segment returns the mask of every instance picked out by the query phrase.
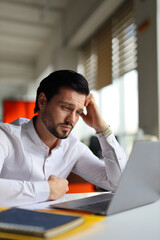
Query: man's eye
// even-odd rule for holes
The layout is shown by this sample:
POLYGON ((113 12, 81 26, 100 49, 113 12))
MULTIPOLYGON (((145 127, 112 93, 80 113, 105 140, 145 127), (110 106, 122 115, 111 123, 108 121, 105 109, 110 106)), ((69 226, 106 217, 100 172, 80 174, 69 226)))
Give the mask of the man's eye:
POLYGON ((62 108, 65 110, 70 111, 70 108, 69 107, 63 106, 62 108))
POLYGON ((77 115, 79 115, 79 117, 82 113, 82 111, 78 112, 77 111, 77 115))

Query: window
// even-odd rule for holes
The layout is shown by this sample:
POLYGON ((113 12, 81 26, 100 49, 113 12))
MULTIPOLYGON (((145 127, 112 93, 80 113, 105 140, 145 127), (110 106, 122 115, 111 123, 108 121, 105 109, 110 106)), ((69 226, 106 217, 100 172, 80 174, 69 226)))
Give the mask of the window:
POLYGON ((104 88, 99 91, 100 102, 99 106, 101 110, 102 115, 108 124, 110 124, 113 131, 116 136, 121 144, 125 149, 128 155, 131 149, 138 130, 138 78, 136 70, 133 70, 125 74, 121 77, 117 79, 113 80, 113 84, 104 88))
MULTIPOLYGON (((77 70, 85 76, 89 83, 90 89, 96 93, 96 97, 97 103, 104 118, 111 126, 114 132, 118 137, 120 142, 129 153, 130 146, 138 129, 138 89, 137 82, 138 84, 137 69, 137 36, 134 9, 134 0, 129 0, 124 2, 124 3, 102 27, 80 50, 80 63, 77 70)), ((93 133, 93 131, 87 130, 89 128, 82 127, 80 136, 82 137, 93 133)))

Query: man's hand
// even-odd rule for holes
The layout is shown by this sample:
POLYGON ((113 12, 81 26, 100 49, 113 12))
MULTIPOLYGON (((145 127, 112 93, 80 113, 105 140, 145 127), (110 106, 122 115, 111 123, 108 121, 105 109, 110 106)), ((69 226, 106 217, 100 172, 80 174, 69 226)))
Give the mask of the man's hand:
POLYGON ((68 190, 69 189, 68 186, 68 181, 65 179, 54 176, 56 175, 51 175, 48 180, 48 182, 50 189, 50 195, 48 199, 49 200, 56 200, 63 196, 68 190))
POLYGON ((86 99, 86 103, 85 104, 87 112, 86 116, 83 112, 81 116, 85 123, 91 127, 94 128, 97 133, 104 131, 105 129, 109 127, 109 126, 104 120, 100 114, 98 107, 96 104, 95 100, 93 96, 93 94, 89 94, 86 99))

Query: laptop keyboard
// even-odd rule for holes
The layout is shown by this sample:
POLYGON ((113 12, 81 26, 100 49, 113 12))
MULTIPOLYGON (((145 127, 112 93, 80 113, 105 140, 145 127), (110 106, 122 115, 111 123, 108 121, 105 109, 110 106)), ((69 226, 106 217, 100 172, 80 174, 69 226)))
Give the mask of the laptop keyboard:
POLYGON ((92 210, 95 211, 93 210, 100 211, 106 211, 107 207, 108 208, 110 201, 111 200, 107 201, 105 199, 105 201, 93 203, 81 206, 78 207, 78 209, 91 210, 92 210))

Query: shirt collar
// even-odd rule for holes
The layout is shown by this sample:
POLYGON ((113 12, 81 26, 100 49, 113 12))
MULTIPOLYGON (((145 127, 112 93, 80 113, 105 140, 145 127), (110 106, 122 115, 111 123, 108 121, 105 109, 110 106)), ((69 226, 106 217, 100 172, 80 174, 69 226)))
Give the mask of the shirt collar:
MULTIPOLYGON (((48 147, 41 139, 37 133, 35 129, 33 121, 35 120, 33 119, 37 116, 34 116, 31 120, 26 123, 26 128, 27 126, 28 133, 30 136, 30 137, 34 142, 36 145, 38 142, 38 145, 43 147, 48 148, 48 147)), ((64 142, 60 139, 58 139, 58 142, 56 148, 62 147, 62 142, 64 142)))
POLYGON ((47 147, 44 143, 40 138, 37 133, 34 126, 33 122, 34 116, 31 120, 26 123, 26 127, 29 135, 30 137, 34 142, 35 144, 39 143, 37 144, 43 147, 46 146, 47 147))

